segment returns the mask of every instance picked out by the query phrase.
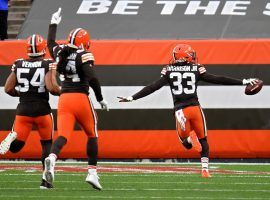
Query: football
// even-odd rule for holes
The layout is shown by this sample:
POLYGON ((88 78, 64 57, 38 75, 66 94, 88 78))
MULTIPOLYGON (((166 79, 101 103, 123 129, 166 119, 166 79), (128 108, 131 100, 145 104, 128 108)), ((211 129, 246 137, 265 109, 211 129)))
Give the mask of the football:
POLYGON ((253 85, 249 84, 246 86, 245 90, 245 94, 248 95, 254 95, 256 94, 262 89, 263 85, 263 81, 261 80, 259 80, 258 83, 253 85))

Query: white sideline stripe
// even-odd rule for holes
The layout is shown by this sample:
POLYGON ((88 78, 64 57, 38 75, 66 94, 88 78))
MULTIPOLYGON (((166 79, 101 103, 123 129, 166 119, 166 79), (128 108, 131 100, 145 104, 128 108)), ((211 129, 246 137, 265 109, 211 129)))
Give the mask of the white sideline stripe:
MULTIPOLYGON (((101 177, 139 177, 148 177, 157 176, 157 173, 139 174, 138 173, 134 174, 130 174, 126 172, 103 172, 98 174, 101 177), (114 173, 120 173, 118 174, 112 174, 114 173)), ((218 178, 265 178, 269 179, 270 177, 270 175, 257 175, 247 174, 246 176, 241 174, 242 175, 220 175, 214 174, 213 178, 217 179, 218 178)), ((10 174, 4 173, 0 173, 1 176, 40 176, 40 174, 32 174, 28 173, 24 174, 20 173, 8 173, 10 174)), ((85 173, 81 173, 77 172, 79 173, 57 173, 57 176, 84 176, 87 174, 85 173)), ((185 174, 176 173, 172 175, 174 176, 183 177, 191 176, 189 177, 196 177, 200 174, 189 174, 185 173, 185 174)), ((171 172, 170 174, 159 173, 158 176, 167 177, 172 177, 172 176, 171 172)))
MULTIPOLYGON (((114 161, 116 162, 111 162, 101 161, 103 162, 98 162, 98 164, 108 164, 119 165, 117 164, 124 165, 201 165, 201 162, 183 162, 185 163, 177 162, 179 163, 173 162, 153 162, 149 161, 145 162, 122 162, 114 161)), ((4 163, 7 164, 7 163, 14 164, 14 163, 19 164, 40 164, 40 161, 36 161, 14 160, 0 160, 0 164, 4 163)), ((214 162, 216 163, 211 163, 211 165, 270 165, 270 163, 228 163, 214 162)), ((80 165, 87 164, 87 161, 65 161, 57 160, 57 164, 76 164, 80 165)))
MULTIPOLYGON (((181 181, 164 181, 160 182, 154 181, 137 181, 139 182, 133 181, 117 181, 117 184, 131 184, 129 183, 138 184, 153 184, 151 185, 160 184, 181 184, 179 185, 186 184, 191 184, 198 185, 205 184, 205 182, 201 182, 181 181)), ((262 182, 257 182, 245 183, 241 182, 225 183, 215 183, 207 182, 207 185, 270 185, 270 183, 262 182)), ((73 181, 69 180, 67 181, 56 181, 54 182, 61 183, 80 183, 83 181, 81 180, 73 181)), ((27 181, 29 180, 20 181, 16 180, 16 183, 40 183, 40 181, 27 181)), ((106 181, 106 184, 110 184, 111 183, 115 184, 115 181, 106 181)), ((5 181, 5 183, 14 183, 14 181, 5 181)))
MULTIPOLYGON (((88 196, 76 196, 76 199, 117 199, 158 199, 205 199, 209 200, 213 199, 216 200, 216 197, 184 197, 180 196, 176 197, 152 196, 145 196, 127 197, 123 197, 115 196, 117 197, 109 196, 95 196, 91 195, 90 197, 88 196)), ((39 196, 27 196, 27 198, 39 199, 40 198, 48 198, 57 199, 59 198, 68 199, 71 197, 69 196, 53 196, 49 195, 43 196, 37 195, 39 196)), ((259 197, 251 198, 244 198, 238 197, 240 198, 228 197, 222 197, 222 199, 233 200, 269 200, 269 198, 257 198, 259 197)), ((17 198, 21 199, 23 197, 19 195, 0 195, 0 197, 13 198, 17 198)))
MULTIPOLYGON (((248 96, 244 94, 244 86, 198 86, 198 94, 200 102, 203 108, 214 109, 223 108, 227 109, 232 108, 270 108, 270 86, 264 86, 262 90, 256 95, 248 96)), ((164 87, 152 94, 146 97, 139 100, 127 103, 122 103, 118 102, 117 96, 128 96, 132 95, 140 90, 144 86, 103 86, 102 89, 104 98, 109 102, 109 108, 112 109, 173 109, 173 104, 169 86, 164 87)), ((16 109, 18 102, 18 98, 11 97, 4 93, 4 88, 0 86, 0 109, 16 109)), ((57 108, 58 97, 50 96, 50 103, 53 109, 57 108)), ((100 109, 100 105, 95 99, 93 91, 90 91, 92 101, 96 109, 100 109)))
MULTIPOLYGON (((112 188, 108 189, 102 189, 102 191, 186 191, 197 192, 195 191, 204 192, 243 192, 247 193, 252 192, 259 192, 270 193, 270 190, 248 190, 230 189, 208 189, 196 188, 192 189, 182 188, 148 188, 144 189, 128 188, 112 188)), ((78 188, 58 188, 60 189, 55 188, 54 190, 74 191, 78 191, 78 188)), ((17 188, 16 187, 16 191, 23 190, 40 190, 40 188, 17 188)), ((8 188, 0 188, 0 191, 9 190, 15 189, 15 188, 10 187, 8 188)), ((80 188, 80 191, 89 191, 89 189, 86 189, 80 188)))

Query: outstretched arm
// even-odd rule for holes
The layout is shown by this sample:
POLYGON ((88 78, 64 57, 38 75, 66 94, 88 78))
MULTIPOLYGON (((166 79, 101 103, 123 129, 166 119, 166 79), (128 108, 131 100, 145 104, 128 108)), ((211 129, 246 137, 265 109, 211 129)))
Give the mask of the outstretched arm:
POLYGON ((222 76, 214 75, 206 72, 201 75, 201 80, 211 83, 217 84, 228 85, 245 85, 250 84, 252 85, 257 83, 258 81, 258 80, 254 78, 244 79, 242 80, 228 77, 224 76, 222 76))
POLYGON ((117 97, 120 99, 119 102, 128 102, 134 100, 136 100, 142 98, 151 94, 157 90, 164 86, 168 83, 166 78, 167 77, 163 76, 161 78, 154 82, 146 86, 138 92, 135 94, 129 97, 117 97))
POLYGON ((217 84, 228 85, 242 85, 243 83, 243 81, 239 79, 230 78, 230 77, 214 75, 206 72, 201 75, 201 80, 211 83, 217 84))

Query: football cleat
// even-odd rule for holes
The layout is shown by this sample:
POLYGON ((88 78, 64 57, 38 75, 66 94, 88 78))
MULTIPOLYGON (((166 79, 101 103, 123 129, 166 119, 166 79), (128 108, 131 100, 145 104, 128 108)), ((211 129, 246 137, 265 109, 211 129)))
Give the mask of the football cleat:
POLYGON ((101 190, 102 188, 102 187, 99 182, 99 178, 97 174, 98 173, 88 173, 88 174, 85 181, 91 185, 94 189, 101 190))
POLYGON ((12 131, 12 132, 9 133, 5 139, 1 142, 0 147, 0 154, 2 154, 2 155, 6 153, 7 153, 7 152, 9 149, 11 144, 17 137, 17 133, 12 131))
POLYGON ((46 181, 50 184, 52 184, 54 180, 54 172, 55 160, 54 162, 51 158, 50 160, 50 157, 47 157, 45 160, 45 177, 46 181))
POLYGON ((211 176, 208 170, 209 169, 202 169, 202 170, 201 174, 203 178, 210 178, 211 176))
POLYGON ((190 137, 193 148, 199 152, 203 151, 202 150, 202 147, 195 132, 193 130, 190 134, 190 137))
POLYGON ((40 189, 50 189, 54 188, 52 184, 49 183, 45 180, 43 178, 40 186, 40 189))

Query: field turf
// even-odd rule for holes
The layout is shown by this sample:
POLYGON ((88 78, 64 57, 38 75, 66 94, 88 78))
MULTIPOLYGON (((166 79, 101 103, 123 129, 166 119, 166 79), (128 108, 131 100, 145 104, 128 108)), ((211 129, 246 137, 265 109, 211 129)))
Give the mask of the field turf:
POLYGON ((34 199, 41 200, 46 199, 55 200, 70 199, 74 200, 79 199, 175 199, 210 200, 214 199, 249 200, 270 200, 270 164, 211 164, 211 171, 212 177, 207 179, 201 178, 199 163, 191 164, 182 163, 172 164, 165 164, 117 163, 99 163, 99 173, 101 183, 104 189, 101 191, 94 190, 90 185, 85 182, 86 172, 86 163, 57 163, 54 186, 56 188, 49 190, 43 190, 39 189, 41 178, 41 168, 39 163, 34 162, 6 162, 0 161, 0 200, 19 199, 34 199))

